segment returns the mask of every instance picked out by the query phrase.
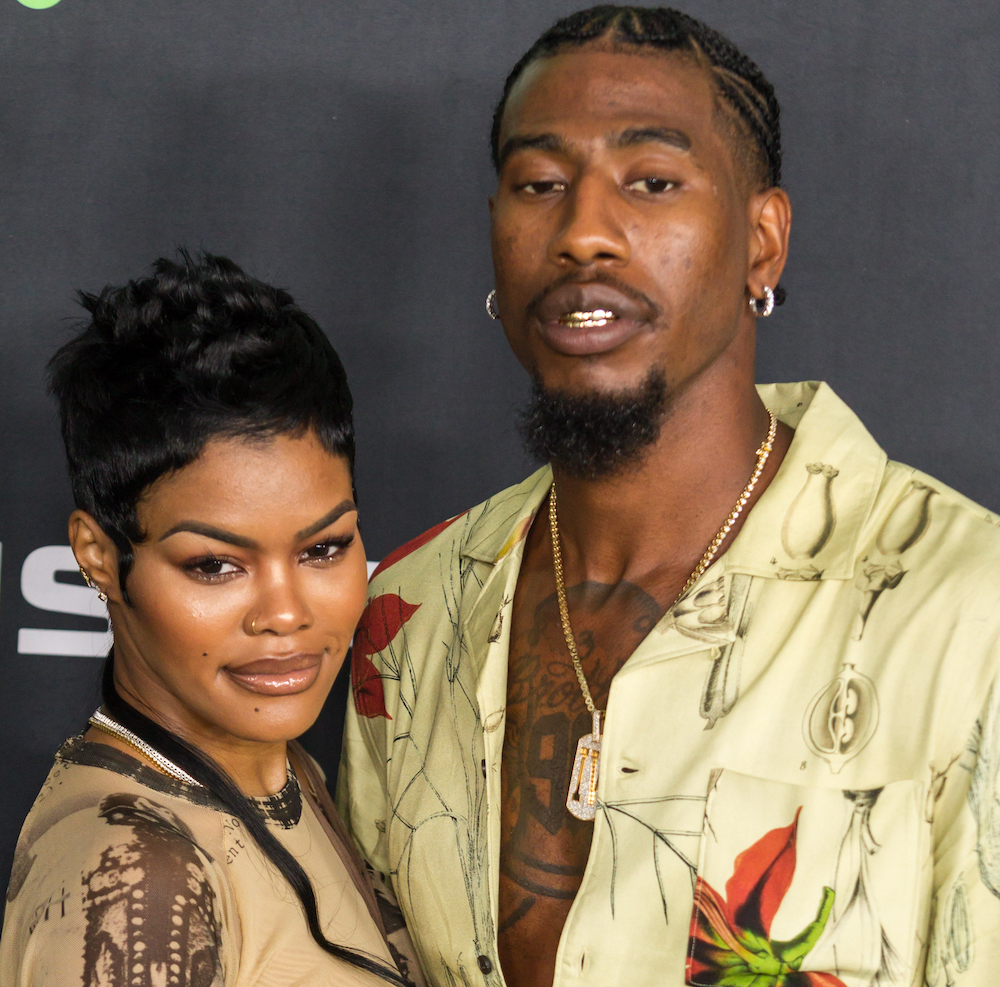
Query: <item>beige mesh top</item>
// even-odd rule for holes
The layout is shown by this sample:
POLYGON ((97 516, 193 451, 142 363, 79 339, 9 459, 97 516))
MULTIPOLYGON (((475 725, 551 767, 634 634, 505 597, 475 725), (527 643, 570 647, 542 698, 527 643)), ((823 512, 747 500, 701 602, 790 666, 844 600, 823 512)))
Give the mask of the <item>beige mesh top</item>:
MULTIPOLYGON (((386 981, 327 954, 311 939, 301 906, 290 887, 236 820, 207 792, 174 781, 116 749, 76 738, 63 745, 21 832, 8 892, 0 952, 0 982, 7 987, 92 987, 294 987, 309 985, 375 985, 386 981)), ((326 936, 393 966, 385 940, 311 803, 303 797, 292 773, 283 791, 258 801, 274 833, 302 864, 313 883, 326 936)))

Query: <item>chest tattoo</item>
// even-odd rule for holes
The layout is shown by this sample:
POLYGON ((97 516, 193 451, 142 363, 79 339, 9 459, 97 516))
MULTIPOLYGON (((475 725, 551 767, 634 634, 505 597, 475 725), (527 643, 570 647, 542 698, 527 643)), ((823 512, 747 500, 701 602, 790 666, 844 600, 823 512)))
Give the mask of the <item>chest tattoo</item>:
MULTIPOLYGON (((578 739, 592 730, 592 716, 587 712, 562 631, 557 600, 549 582, 538 579, 519 588, 513 611, 509 657, 506 725, 502 761, 502 783, 499 926, 501 958, 506 974, 509 956, 525 956, 525 950, 551 952, 552 963, 564 920, 580 885, 589 854, 593 824, 573 817, 565 806, 578 739), (548 589, 534 593, 536 585, 548 589)), ((566 589, 574 634, 586 678, 597 707, 605 710, 613 677, 662 615, 662 606, 635 585, 586 583, 566 589)))

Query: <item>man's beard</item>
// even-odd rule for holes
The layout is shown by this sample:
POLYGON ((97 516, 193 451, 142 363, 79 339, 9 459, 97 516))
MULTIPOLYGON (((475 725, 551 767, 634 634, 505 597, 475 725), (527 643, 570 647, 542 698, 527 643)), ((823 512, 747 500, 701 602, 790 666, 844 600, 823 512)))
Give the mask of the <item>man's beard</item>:
POLYGON ((657 439, 668 409, 669 397, 665 376, 661 370, 653 370, 639 387, 618 392, 575 395, 559 391, 545 389, 538 377, 534 379, 531 398, 521 413, 520 431, 527 451, 539 461, 556 465, 571 476, 587 480, 595 480, 619 475, 637 466, 657 439))

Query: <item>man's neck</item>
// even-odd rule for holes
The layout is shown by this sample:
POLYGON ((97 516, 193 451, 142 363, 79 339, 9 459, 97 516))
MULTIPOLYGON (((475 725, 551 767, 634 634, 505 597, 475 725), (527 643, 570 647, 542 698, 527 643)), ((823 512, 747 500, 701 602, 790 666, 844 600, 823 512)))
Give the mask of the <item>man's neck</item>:
MULTIPOLYGON (((599 480, 580 480, 554 468, 560 531, 569 583, 586 580, 611 585, 626 581, 640 585, 675 583, 680 572, 682 585, 735 506, 755 468, 757 452, 768 431, 768 412, 752 386, 714 390, 694 389, 673 399, 658 439, 637 466, 617 476, 599 480)), ((779 423, 775 444, 748 503, 720 550, 724 551, 777 470, 791 442, 792 430, 779 423)))

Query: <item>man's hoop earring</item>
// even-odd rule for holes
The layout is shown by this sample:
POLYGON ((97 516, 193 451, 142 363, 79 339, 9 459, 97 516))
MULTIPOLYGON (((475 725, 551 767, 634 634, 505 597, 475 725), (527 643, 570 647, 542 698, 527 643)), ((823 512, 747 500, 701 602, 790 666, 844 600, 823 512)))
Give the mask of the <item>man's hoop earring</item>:
POLYGON ((499 316, 496 306, 496 290, 494 289, 489 292, 486 298, 486 310, 491 319, 498 320, 499 316))
POLYGON ((107 603, 108 597, 105 591, 98 586, 92 579, 87 571, 82 566, 79 566, 80 572, 88 587, 95 591, 102 603, 107 603))
POLYGON ((756 317, 765 318, 771 315, 775 306, 775 298, 773 290, 768 286, 763 286, 764 299, 757 299, 751 295, 749 302, 750 307, 756 317))

